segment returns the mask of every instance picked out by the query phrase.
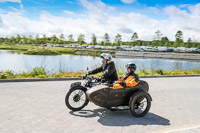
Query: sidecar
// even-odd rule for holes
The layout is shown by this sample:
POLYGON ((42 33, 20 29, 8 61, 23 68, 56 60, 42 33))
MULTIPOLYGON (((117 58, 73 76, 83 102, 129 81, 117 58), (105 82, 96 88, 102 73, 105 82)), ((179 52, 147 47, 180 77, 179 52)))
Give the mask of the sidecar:
POLYGON ((90 89, 86 91, 86 95, 88 100, 99 106, 107 108, 123 106, 129 106, 130 108, 131 113, 136 117, 142 117, 147 114, 150 108, 152 99, 148 92, 149 90, 149 86, 147 82, 142 80, 141 80, 139 84, 133 87, 126 87, 122 89, 112 89, 112 87, 107 85, 99 85, 95 86, 90 89))

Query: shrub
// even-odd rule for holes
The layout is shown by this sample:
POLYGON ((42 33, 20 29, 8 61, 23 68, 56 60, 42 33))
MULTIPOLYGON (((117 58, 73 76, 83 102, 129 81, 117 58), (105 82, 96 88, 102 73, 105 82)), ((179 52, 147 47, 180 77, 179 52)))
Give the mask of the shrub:
POLYGON ((195 68, 192 70, 191 71, 196 74, 200 74, 200 68, 195 68))
POLYGON ((37 75, 39 76, 35 76, 35 78, 48 78, 48 76, 46 75, 37 75))
POLYGON ((8 71, 4 71, 6 72, 2 71, 0 73, 0 79, 4 79, 13 78, 14 76, 14 72, 13 72, 9 70, 8 71))
POLYGON ((4 73, 0 72, 0 79, 7 79, 7 75, 4 73))
POLYGON ((159 75, 164 75, 164 73, 162 69, 157 69, 155 72, 159 75))
POLYGON ((150 72, 146 69, 145 68, 143 69, 139 72, 136 74, 141 75, 150 75, 150 72))
POLYGON ((45 68, 41 67, 37 67, 33 68, 33 71, 31 73, 32 77, 34 77, 40 75, 46 75, 46 73, 45 68))
POLYGON ((174 70, 170 72, 170 75, 181 75, 181 71, 179 70, 174 70))

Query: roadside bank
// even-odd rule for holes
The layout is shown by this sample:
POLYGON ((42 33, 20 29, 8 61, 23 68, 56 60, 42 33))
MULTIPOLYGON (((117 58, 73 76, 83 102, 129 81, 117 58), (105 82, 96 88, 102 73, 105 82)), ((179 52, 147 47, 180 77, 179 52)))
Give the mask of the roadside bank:
MULTIPOLYGON (((13 82, 30 82, 45 81, 62 81, 77 80, 81 80, 81 77, 76 77, 72 78, 41 78, 25 79, 0 79, 0 83, 13 82)), ((183 77, 200 77, 200 74, 196 74, 194 75, 159 75, 155 76, 157 75, 153 76, 138 76, 141 78, 168 78, 183 77)))
POLYGON ((165 52, 167 53, 162 52, 164 53, 158 52, 142 52, 126 51, 116 51, 115 55, 117 56, 115 57, 131 58, 136 58, 134 57, 141 58, 154 58, 169 59, 174 59, 189 60, 199 60, 200 62, 200 54, 196 54, 182 53, 171 53, 165 52))

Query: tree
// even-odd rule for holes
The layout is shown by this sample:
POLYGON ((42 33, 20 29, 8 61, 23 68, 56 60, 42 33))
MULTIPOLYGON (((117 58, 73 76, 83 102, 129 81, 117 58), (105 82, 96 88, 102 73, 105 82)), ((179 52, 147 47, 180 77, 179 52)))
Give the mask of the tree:
POLYGON ((161 40, 161 46, 167 46, 168 48, 169 44, 169 39, 166 37, 162 37, 161 40))
POLYGON ((114 43, 118 46, 120 46, 121 42, 122 43, 121 39, 122 39, 120 34, 118 34, 115 36, 114 43))
POLYGON ((63 44, 64 40, 64 34, 60 34, 58 42, 59 44, 63 44))
POLYGON ((68 37, 68 41, 71 43, 74 42, 73 35, 71 33, 68 37))
POLYGON ((21 40, 21 38, 19 34, 18 34, 16 38, 16 43, 19 43, 21 40))
POLYGON ((80 34, 77 41, 78 41, 78 44, 82 45, 84 42, 85 41, 84 36, 83 34, 80 34))
POLYGON ((0 37, 0 43, 3 43, 5 39, 2 37, 0 37))
POLYGON ((161 40, 162 33, 158 30, 154 33, 156 34, 155 39, 156 40, 161 40))
POLYGON ((48 43, 48 39, 46 35, 44 33, 43 36, 41 39, 41 43, 45 44, 48 43))
POLYGON ((33 40, 32 35, 29 35, 27 41, 28 44, 32 44, 33 42, 33 40))
POLYGON ((182 34, 183 36, 182 31, 179 30, 179 32, 178 30, 175 36, 176 39, 180 39, 181 41, 182 37, 182 34))
POLYGON ((191 48, 192 46, 192 42, 191 38, 188 38, 188 40, 186 44, 186 48, 191 48))
POLYGON ((94 33, 92 34, 91 43, 92 45, 96 45, 97 44, 97 40, 95 34, 94 33))
POLYGON ((162 44, 161 40, 162 34, 158 29, 155 33, 155 37, 154 37, 152 42, 152 46, 163 46, 165 44, 162 44))
POLYGON ((104 36, 104 43, 105 45, 109 45, 110 43, 109 37, 108 33, 105 33, 104 36))
POLYGON ((51 37, 50 43, 51 42, 53 44, 57 44, 58 43, 58 39, 55 34, 51 37))
POLYGON ((15 36, 14 38, 13 35, 10 39, 10 43, 15 44, 16 42, 15 36))
POLYGON ((39 38, 39 34, 36 34, 35 41, 36 44, 38 45, 40 42, 39 38))
POLYGON ((136 41, 138 38, 138 36, 136 32, 135 31, 131 37, 131 40, 134 41, 136 41))
POLYGON ((198 49, 200 49, 200 43, 198 43, 197 46, 198 49))
POLYGON ((153 40, 152 42, 152 46, 158 46, 158 40, 153 40))
POLYGON ((184 45, 184 43, 182 37, 183 39, 182 35, 183 37, 182 31, 179 30, 179 32, 178 30, 175 36, 175 40, 176 39, 174 43, 174 47, 179 47, 184 45))
POLYGON ((64 34, 60 34, 59 38, 60 40, 64 40, 64 34))
POLYGON ((23 35, 19 43, 23 44, 27 44, 27 39, 25 35, 23 35))

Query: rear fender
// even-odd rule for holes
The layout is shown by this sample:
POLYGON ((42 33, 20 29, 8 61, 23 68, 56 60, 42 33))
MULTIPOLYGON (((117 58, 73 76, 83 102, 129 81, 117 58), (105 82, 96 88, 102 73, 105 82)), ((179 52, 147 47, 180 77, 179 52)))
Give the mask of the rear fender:
POLYGON ((146 93, 150 98, 151 101, 153 101, 151 96, 147 91, 146 93))

